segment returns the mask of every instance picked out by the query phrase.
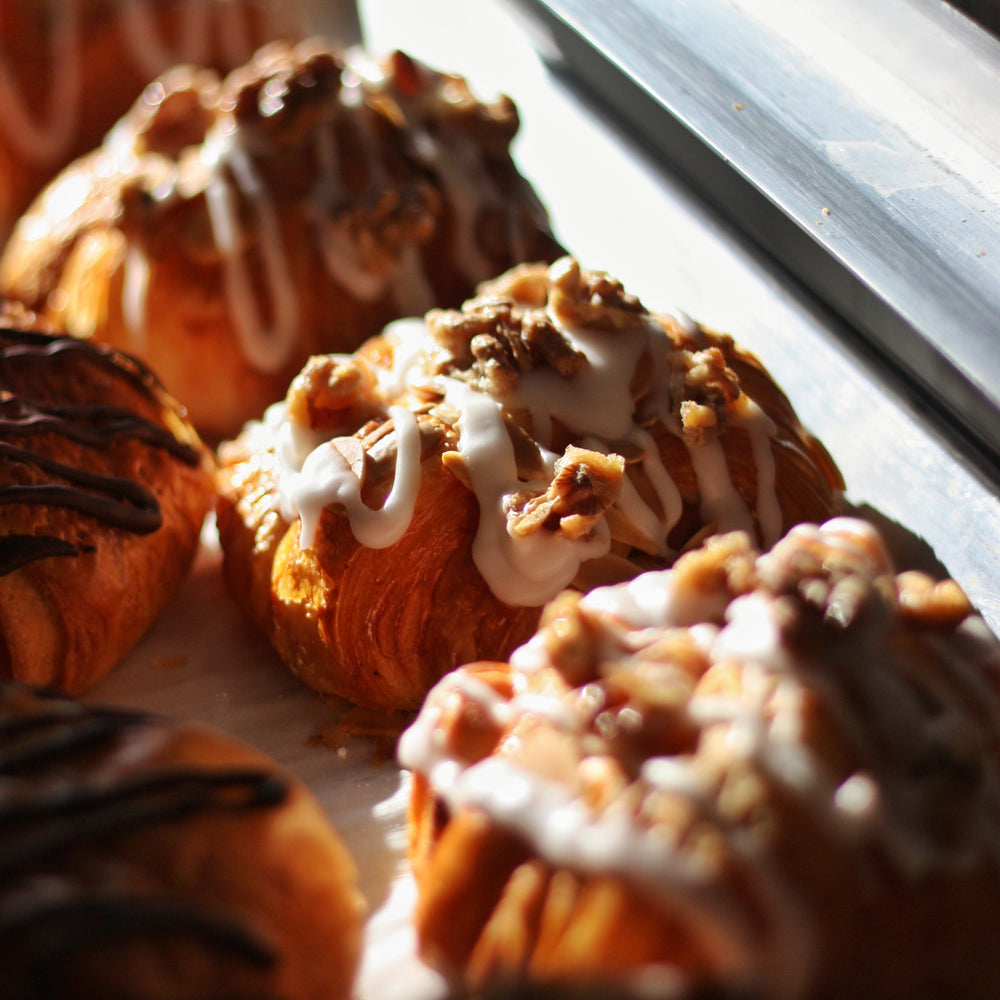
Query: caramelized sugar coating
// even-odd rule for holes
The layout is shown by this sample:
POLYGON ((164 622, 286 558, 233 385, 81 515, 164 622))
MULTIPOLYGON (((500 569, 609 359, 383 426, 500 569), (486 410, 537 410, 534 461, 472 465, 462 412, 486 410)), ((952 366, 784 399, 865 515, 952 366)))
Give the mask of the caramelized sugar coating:
POLYGON ((166 394, 148 368, 117 352, 72 338, 43 332, 28 314, 9 314, 0 325, 0 676, 76 692, 88 687, 120 661, 161 613, 190 567, 213 496, 212 460, 177 403, 166 394))
POLYGON ((462 661, 505 656, 534 631, 543 604, 568 584, 582 590, 668 564, 705 533, 743 528, 768 545, 799 520, 823 520, 835 512, 842 480, 824 450, 800 425, 787 400, 756 359, 725 336, 651 314, 615 280, 566 258, 551 266, 523 266, 486 285, 462 310, 434 310, 423 320, 394 325, 350 357, 315 356, 292 383, 286 401, 220 451, 218 518, 229 588, 295 673, 319 691, 373 707, 414 710, 435 680, 462 661))
POLYGON ((130 107, 148 83, 175 65, 186 63, 228 71, 244 63, 258 47, 274 39, 303 37, 310 32, 294 0, 0 0, 0 245, 37 194, 62 168, 99 145, 108 131, 130 107))
POLYGON ((51 184, 19 224, 0 264, 0 287, 75 335, 105 342, 143 358, 190 411, 197 428, 209 439, 232 435, 285 393, 292 378, 312 354, 351 351, 395 317, 418 315, 435 305, 458 305, 483 280, 522 260, 550 260, 560 252, 542 207, 510 158, 509 145, 519 125, 516 110, 507 97, 485 104, 474 97, 462 77, 434 71, 398 52, 378 64, 314 40, 295 45, 275 43, 221 81, 214 73, 183 66, 153 83, 99 149, 81 158, 51 184))
POLYGON ((737 995, 795 998, 976 997, 994 989, 1000 879, 997 809, 1000 793, 1000 646, 954 582, 895 572, 878 533, 864 522, 842 518, 797 528, 762 556, 742 531, 714 538, 669 569, 582 596, 568 591, 548 607, 540 631, 505 663, 473 663, 443 678, 400 743, 400 760, 414 771, 410 817, 412 863, 419 887, 417 926, 423 956, 474 989, 508 980, 585 985, 608 977, 639 995, 658 969, 683 985, 714 984, 737 995))
POLYGON ((53 997, 214 1000, 244 996, 267 1000, 348 1000, 358 959, 363 910, 350 857, 307 789, 271 762, 223 735, 130 712, 93 707, 0 681, 0 951, 6 1000, 46 1000, 53 997))

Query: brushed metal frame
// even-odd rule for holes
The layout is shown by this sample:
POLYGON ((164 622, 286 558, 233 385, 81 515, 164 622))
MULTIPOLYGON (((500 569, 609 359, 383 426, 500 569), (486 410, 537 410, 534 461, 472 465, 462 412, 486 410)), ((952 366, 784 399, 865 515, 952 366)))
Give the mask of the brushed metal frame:
POLYGON ((616 0, 613 5, 579 0, 515 0, 542 31, 541 48, 562 63, 681 176, 840 317, 913 385, 917 405, 932 408, 952 422, 956 437, 995 477, 1000 468, 1000 43, 954 10, 931 0, 799 0, 793 5, 749 0, 616 0), (866 95, 852 87, 851 66, 866 66, 885 92, 866 95), (827 40, 838 61, 824 64, 822 46, 827 40))

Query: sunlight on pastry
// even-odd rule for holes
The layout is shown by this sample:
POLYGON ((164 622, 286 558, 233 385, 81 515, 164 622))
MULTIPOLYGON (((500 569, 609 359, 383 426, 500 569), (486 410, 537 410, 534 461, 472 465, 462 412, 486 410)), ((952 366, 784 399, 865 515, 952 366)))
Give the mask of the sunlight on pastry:
POLYGON ((291 385, 286 399, 221 450, 219 524, 228 582, 237 599, 297 675, 321 692, 391 709, 414 709, 437 677, 465 660, 505 656, 534 630, 543 604, 569 585, 585 590, 666 565, 708 533, 742 529, 769 546, 796 522, 823 520, 836 511, 841 479, 825 450, 801 427, 787 400, 754 357, 725 337, 694 324, 652 315, 614 279, 565 258, 553 265, 524 265, 485 285, 461 310, 433 310, 422 320, 396 322, 352 356, 315 356, 291 385))
POLYGON ((879 534, 865 522, 839 517, 820 526, 802 524, 762 555, 743 531, 715 537, 668 569, 581 596, 568 591, 547 607, 540 631, 505 662, 473 663, 443 678, 400 743, 401 762, 415 772, 410 814, 411 859, 419 890, 416 918, 421 952, 430 963, 474 990, 511 980, 592 987, 606 978, 624 995, 674 995, 666 986, 715 987, 729 995, 798 998, 975 995, 994 977, 999 878, 997 829, 1000 645, 955 584, 911 572, 897 575, 879 534))
POLYGON ((394 318, 421 314, 435 305, 456 306, 482 281, 523 260, 551 260, 561 252, 540 202, 511 159, 509 147, 520 123, 508 98, 480 102, 460 77, 434 70, 398 52, 379 61, 318 38, 299 43, 273 43, 225 77, 193 66, 176 67, 149 85, 100 147, 79 158, 49 184, 17 225, 0 263, 0 291, 27 304, 73 335, 113 345, 145 360, 188 409, 197 427, 209 440, 231 435, 284 394, 291 379, 312 354, 352 350, 394 318))

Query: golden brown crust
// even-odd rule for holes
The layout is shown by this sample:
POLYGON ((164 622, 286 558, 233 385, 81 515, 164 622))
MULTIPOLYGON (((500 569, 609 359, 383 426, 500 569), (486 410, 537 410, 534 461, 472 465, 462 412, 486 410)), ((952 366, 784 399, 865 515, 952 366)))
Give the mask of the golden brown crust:
POLYGON ((447 440, 428 429, 429 443, 422 457, 420 490, 409 529, 397 543, 381 550, 365 547, 340 522, 342 517, 331 508, 321 518, 316 546, 305 551, 298 544, 298 526, 285 523, 276 507, 277 484, 267 458, 251 451, 238 460, 239 445, 223 447, 217 504, 217 520, 228 587, 248 616, 269 639, 291 670, 319 693, 389 710, 415 710, 433 682, 456 663, 485 648, 504 656, 526 639, 537 625, 538 609, 510 607, 497 599, 476 570, 470 553, 479 511, 472 493, 459 487, 440 459, 447 440), (428 617, 428 606, 442 610, 428 617))
POLYGON ((38 332, 24 315, 20 327, 8 320, 0 331, 0 497, 3 514, 0 553, 0 676, 77 692, 91 685, 122 659, 164 609, 190 567, 213 495, 210 457, 179 408, 148 371, 122 355, 75 340, 38 332))
POLYGON ((401 744, 403 762, 414 769, 409 821, 411 854, 419 895, 416 918, 423 955, 474 990, 515 979, 582 984, 610 975, 622 986, 644 970, 667 964, 684 981, 795 998, 977 996, 996 975, 988 960, 995 943, 1000 877, 994 811, 1000 711, 1000 646, 951 581, 937 583, 918 573, 896 574, 875 531, 863 523, 842 519, 797 529, 761 558, 743 535, 726 535, 683 557, 673 570, 589 598, 567 593, 549 607, 539 634, 508 663, 471 664, 440 682, 401 744))
POLYGON ((4 682, 0 686, 0 771, 5 775, 0 800, 0 869, 5 873, 0 883, 0 955, 4 968, 4 995, 12 1000, 33 1000, 45 996, 163 998, 261 997, 270 1000, 347 1000, 360 953, 363 907, 351 858, 306 788, 267 759, 219 733, 127 712, 88 707, 4 682))
MULTIPOLYGON (((233 594, 295 673, 318 691, 374 707, 413 711, 436 678, 461 661, 505 656, 535 629, 545 597, 522 596, 519 586, 500 589, 482 568, 483 524, 503 517, 500 533, 525 547, 558 536, 559 544, 584 546, 605 529, 612 537, 605 555, 585 560, 564 579, 583 590, 665 564, 718 525, 717 517, 740 516, 761 535, 834 514, 842 481, 830 458, 800 425, 787 400, 756 360, 727 337, 664 319, 658 322, 608 275, 586 271, 568 259, 551 266, 524 265, 485 286, 461 311, 433 310, 425 321, 369 341, 352 358, 315 356, 291 384, 277 430, 266 421, 220 449, 218 520, 227 578, 233 594), (420 436, 419 482, 406 532, 384 548, 360 540, 344 502, 328 502, 303 546, 301 519, 280 497, 301 470, 278 448, 275 435, 301 436, 339 453, 366 508, 380 511, 402 468, 404 448, 393 405, 407 408, 420 436), (556 417, 548 431, 532 426, 544 404, 504 402, 533 377, 557 379, 582 398, 596 369, 565 332, 575 328, 610 354, 613 337, 636 356, 633 369, 614 376, 628 393, 622 439, 600 440, 600 433, 572 432, 556 417), (494 502, 474 487, 460 401, 469 392, 496 402, 503 424, 496 443, 496 463, 502 464, 509 438, 512 487, 494 502), (664 510, 671 488, 677 492, 676 512, 664 510), (673 409, 659 413, 667 388, 673 409), (645 504, 643 527, 631 518, 645 504), (399 371, 417 357, 405 378, 399 371), (617 503, 626 487, 634 496, 617 503), (741 388, 744 374, 753 398, 741 388)), ((601 410, 600 398, 581 407, 601 410)))
POLYGON ((81 158, 50 185, 18 226, 0 265, 1 289, 48 315, 62 328, 141 356, 191 412, 198 429, 210 440, 230 436, 284 394, 291 379, 311 354, 350 351, 397 316, 418 314, 435 304, 457 305, 482 280, 522 259, 551 259, 560 252, 537 199, 512 162, 508 147, 518 122, 510 100, 481 104, 459 77, 436 73, 397 52, 363 82, 338 51, 314 39, 296 46, 272 44, 222 81, 210 73, 178 68, 148 90, 100 149, 81 158))
POLYGON ((66 165, 99 145, 108 131, 129 108, 150 81, 175 64, 192 62, 226 71, 240 64, 260 45, 274 38, 301 37, 307 30, 293 3, 264 0, 212 0, 200 4, 203 31, 185 31, 184 18, 195 5, 166 0, 147 0, 130 16, 118 0, 64 0, 54 11, 44 4, 22 0, 1 0, 0 24, 4 24, 0 58, 13 93, 0 86, 0 181, 0 244, 38 193, 66 165), (42 137, 33 143, 29 134, 11 134, 19 128, 19 112, 42 137))

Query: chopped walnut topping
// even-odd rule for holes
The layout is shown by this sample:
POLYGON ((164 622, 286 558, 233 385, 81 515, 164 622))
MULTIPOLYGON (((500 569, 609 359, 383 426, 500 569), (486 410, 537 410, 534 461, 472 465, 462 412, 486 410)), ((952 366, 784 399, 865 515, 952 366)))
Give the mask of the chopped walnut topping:
POLYGON ((343 427, 351 423, 357 424, 356 415, 374 408, 377 404, 375 392, 376 380, 369 366, 355 359, 345 359, 332 355, 312 356, 291 384, 287 396, 288 418, 293 423, 320 431, 343 427))
POLYGON ((762 585, 777 595, 791 595, 821 614, 827 623, 842 628, 850 627, 865 607, 873 603, 893 607, 896 603, 895 573, 888 555, 878 538, 854 533, 846 536, 847 544, 834 545, 820 533, 811 534, 800 530, 777 544, 772 551, 759 561, 758 571, 762 585))
POLYGON ((548 302, 549 286, 548 268, 538 264, 521 264, 511 269, 496 279, 482 283, 479 287, 479 297, 486 299, 511 299, 519 305, 535 309, 544 309, 548 302))
POLYGON ((898 579, 898 596, 900 613, 906 619, 931 626, 944 627, 955 627, 975 612, 971 603, 957 582, 951 579, 937 580, 922 572, 910 571, 899 574, 898 579))
POLYGON ((447 451, 441 454, 442 465, 461 483, 467 488, 471 490, 472 486, 467 463, 464 457, 458 451, 447 451))
POLYGON ((218 76, 208 70, 198 70, 188 67, 179 67, 149 85, 131 112, 136 129, 135 150, 137 154, 157 153, 174 160, 178 159, 183 149, 201 144, 217 117, 206 98, 214 97, 219 84, 218 76))
POLYGON ((726 408, 742 395, 738 377, 726 363, 724 352, 719 347, 713 346, 700 351, 674 350, 670 356, 670 369, 669 390, 675 413, 679 420, 686 440, 694 445, 712 440, 726 429, 726 408))
POLYGON ((542 529, 557 531, 574 540, 586 537, 603 514, 617 499, 624 475, 625 461, 619 456, 602 454, 571 446, 555 464, 555 474, 545 494, 525 496, 526 491, 513 495, 507 512, 508 530, 513 534, 522 537, 542 529))
POLYGON ((757 572, 755 566, 756 549, 750 536, 743 532, 731 532, 726 534, 712 536, 706 539, 702 547, 686 553, 676 562, 672 570, 674 591, 679 594, 698 595, 718 593, 721 599, 726 602, 753 589, 757 581, 757 572))
POLYGON ((472 382, 496 398, 507 396, 516 390, 519 375, 536 368, 547 367, 566 379, 572 377, 587 364, 585 356, 574 348, 542 311, 524 310, 509 298, 482 297, 466 303, 462 311, 436 310, 427 315, 427 325, 435 347, 431 359, 434 370, 439 373, 467 370, 472 374, 472 382))
POLYGON ((333 116, 342 86, 343 63, 332 50, 304 43, 293 48, 283 43, 275 43, 261 49, 250 63, 230 74, 225 83, 225 92, 220 103, 223 110, 232 113, 242 130, 253 138, 281 135, 287 137, 306 135, 319 121, 328 120, 333 116))
POLYGON ((579 603, 581 594, 566 590, 550 602, 543 613, 540 634, 549 660, 570 685, 578 688, 599 679, 600 644, 599 637, 602 626, 580 610, 579 603))
POLYGON ((554 314, 567 325, 582 325, 593 329, 613 331, 632 328, 645 321, 649 315, 637 297, 624 291, 623 284, 603 272, 582 270, 576 260, 566 257, 551 265, 548 274, 550 283, 549 304, 554 314))
POLYGON ((461 75, 439 72, 401 52, 396 50, 383 62, 382 69, 386 76, 386 97, 397 102, 400 115, 420 129, 434 134, 449 129, 463 132, 489 156, 504 157, 520 125, 516 107, 510 97, 500 94, 492 103, 483 103, 473 94, 466 80, 461 75))

